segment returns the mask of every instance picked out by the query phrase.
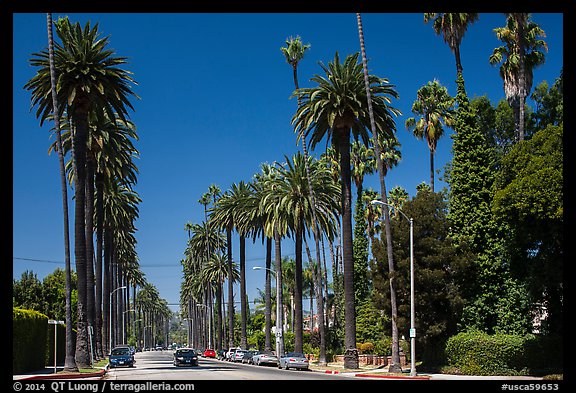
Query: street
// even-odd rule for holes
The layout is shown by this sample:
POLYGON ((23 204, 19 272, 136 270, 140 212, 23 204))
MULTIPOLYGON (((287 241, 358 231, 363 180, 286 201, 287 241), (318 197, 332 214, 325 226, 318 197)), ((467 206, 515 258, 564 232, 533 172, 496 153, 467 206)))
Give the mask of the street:
POLYGON ((209 358, 199 357, 199 365, 195 367, 174 367, 173 362, 173 350, 165 350, 163 351, 153 351, 139 352, 135 354, 136 363, 133 368, 114 368, 110 369, 103 380, 134 380, 143 381, 160 380, 164 381, 173 380, 321 380, 350 379, 343 376, 310 371, 281 370, 274 366, 260 366, 238 363, 227 362, 209 358))

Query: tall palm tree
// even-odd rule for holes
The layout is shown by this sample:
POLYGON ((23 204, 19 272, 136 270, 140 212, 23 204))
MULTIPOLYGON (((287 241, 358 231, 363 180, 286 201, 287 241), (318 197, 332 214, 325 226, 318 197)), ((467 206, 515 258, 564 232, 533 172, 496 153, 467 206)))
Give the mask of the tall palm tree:
MULTIPOLYGON (((358 366, 358 354, 356 350, 354 284, 352 248, 351 170, 350 165, 350 139, 352 135, 357 139, 361 138, 364 143, 369 145, 370 136, 367 130, 369 121, 366 105, 366 90, 364 89, 362 65, 358 63, 358 53, 347 56, 342 64, 337 51, 334 60, 327 66, 320 64, 327 77, 316 75, 310 80, 317 83, 316 87, 300 89, 295 93, 302 101, 292 121, 297 132, 307 135, 311 134, 310 144, 312 148, 326 136, 338 151, 340 157, 342 209, 342 229, 344 272, 344 289, 346 324, 345 341, 346 350, 345 367, 352 368, 358 366)), ((391 111, 387 104, 390 95, 395 95, 394 89, 388 85, 386 79, 370 76, 370 90, 374 97, 374 114, 379 131, 391 134, 393 129, 388 126, 392 119, 391 111)))
POLYGON ((64 231, 65 263, 65 299, 66 305, 65 309, 66 337, 66 352, 64 370, 70 372, 78 371, 74 357, 74 348, 72 320, 71 280, 70 246, 69 231, 68 197, 64 159, 64 154, 62 146, 61 131, 56 90, 56 79, 54 62, 52 14, 47 12, 47 28, 48 34, 49 56, 50 82, 52 98, 52 114, 54 121, 58 156, 59 162, 63 209, 64 231))
POLYGON ((437 143, 444 134, 444 126, 452 127, 455 122, 454 98, 450 96, 446 88, 436 80, 429 82, 418 90, 417 97, 412 106, 412 112, 421 117, 417 122, 415 118, 408 118, 405 123, 407 129, 412 131, 415 137, 420 140, 425 139, 428 145, 430 152, 430 184, 433 193, 434 191, 434 156, 436 151, 437 143))
POLYGON ((500 75, 503 80, 505 95, 514 112, 518 140, 523 140, 525 132, 524 127, 524 110, 525 100, 531 91, 533 80, 533 69, 545 62, 545 56, 542 50, 547 50, 547 43, 539 37, 545 37, 545 31, 530 19, 530 14, 509 14, 506 21, 506 26, 494 29, 496 36, 506 45, 495 48, 489 59, 490 64, 495 65, 500 64, 500 75))
MULTIPOLYGON (((127 107, 133 109, 128 98, 133 94, 129 83, 135 83, 129 72, 117 67, 127 62, 123 58, 113 57, 114 51, 105 49, 109 42, 108 37, 99 38, 98 25, 91 28, 88 22, 82 30, 79 23, 72 25, 67 18, 60 18, 56 23, 56 31, 63 45, 56 44, 55 59, 55 68, 58 81, 57 90, 57 101, 67 104, 59 107, 56 116, 61 116, 65 110, 73 121, 75 129, 74 140, 75 196, 75 226, 74 233, 75 245, 74 250, 78 281, 78 320, 77 324, 76 361, 79 367, 91 366, 87 328, 87 291, 88 293, 85 223, 86 174, 85 170, 89 115, 93 110, 100 118, 106 112, 112 119, 117 113, 123 120, 128 113, 127 107)), ((41 69, 24 87, 32 91, 33 105, 38 107, 36 115, 46 117, 52 107, 52 98, 48 56, 44 50, 31 60, 31 64, 41 69)))
MULTIPOLYGON (((295 39, 291 37, 286 43, 287 47, 282 47, 281 50, 285 57, 287 62, 293 66, 293 78, 296 92, 299 88, 297 69, 298 65, 304 56, 305 51, 310 48, 310 44, 303 45, 300 37, 298 35, 295 39)), ((310 193, 313 224, 312 228, 316 247, 316 255, 318 262, 320 261, 319 231, 316 225, 317 221, 315 209, 315 198, 313 189, 310 178, 310 170, 308 162, 308 155, 306 137, 303 133, 300 133, 297 138, 302 140, 302 147, 304 155, 304 160, 306 168, 306 176, 310 193)), ((325 331, 323 322, 319 328, 320 344, 319 364, 322 365, 326 364, 326 348, 325 331)), ((297 336, 297 345, 296 350, 300 349, 300 337, 297 336)), ((321 296, 318 300, 322 303, 318 305, 324 310, 323 300, 321 296)), ((321 280, 316 284, 320 286, 318 289, 319 293, 322 293, 321 284, 321 280)), ((298 96, 298 106, 300 106, 300 96, 298 96)), ((320 268, 320 262, 315 267, 320 268)), ((321 277, 320 270, 317 277, 321 277)))
MULTIPOLYGON (((370 125, 370 129, 373 134, 373 141, 376 158, 376 163, 379 174, 382 202, 387 204, 387 191, 385 182, 386 168, 382 160, 380 142, 384 139, 391 139, 395 130, 395 124, 392 118, 392 114, 397 115, 401 112, 391 107, 384 124, 385 128, 384 132, 381 134, 377 126, 374 114, 370 84, 365 47, 361 14, 357 12, 357 22, 362 58, 364 81, 364 85, 366 92, 366 98, 369 115, 370 125)), ((392 363, 389 368, 389 371, 394 372, 401 371, 399 352, 399 345, 397 323, 397 313, 393 253, 389 214, 385 208, 385 213, 384 217, 387 248, 387 255, 390 277, 390 289, 392 324, 392 363)), ((396 99, 399 95, 393 90, 389 93, 396 99)))
POLYGON ((478 13, 424 13, 424 22, 427 23, 433 19, 433 29, 437 35, 442 35, 444 40, 449 46, 455 57, 457 74, 462 73, 463 68, 462 68, 460 56, 460 48, 461 42, 469 24, 475 23, 478 19, 478 13))

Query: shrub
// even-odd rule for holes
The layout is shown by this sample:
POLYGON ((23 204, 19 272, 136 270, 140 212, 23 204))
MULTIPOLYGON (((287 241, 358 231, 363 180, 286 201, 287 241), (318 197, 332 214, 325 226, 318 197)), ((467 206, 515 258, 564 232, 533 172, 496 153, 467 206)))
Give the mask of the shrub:
POLYGON ((446 346, 446 354, 448 367, 454 367, 463 374, 470 375, 528 375, 530 359, 526 355, 526 344, 531 339, 531 335, 525 336, 506 334, 498 334, 490 335, 483 332, 476 331, 460 333, 448 339, 446 346))
POLYGON ((33 310, 26 310, 17 308, 13 308, 13 372, 14 374, 41 369, 45 368, 48 325, 48 317, 45 315, 33 310))

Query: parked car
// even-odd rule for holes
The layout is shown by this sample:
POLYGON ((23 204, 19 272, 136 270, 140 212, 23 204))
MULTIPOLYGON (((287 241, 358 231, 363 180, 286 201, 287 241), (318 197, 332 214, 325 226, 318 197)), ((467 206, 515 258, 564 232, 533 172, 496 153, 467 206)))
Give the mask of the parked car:
POLYGON ((287 370, 290 368, 293 368, 301 370, 309 370, 309 361, 303 353, 289 352, 279 358, 278 368, 283 368, 287 370))
POLYGON ((204 350, 203 356, 209 358, 216 358, 216 351, 213 349, 212 349, 209 348, 204 350))
POLYGON ((227 351, 225 350, 218 350, 217 353, 217 359, 220 360, 224 360, 226 359, 226 355, 227 351))
POLYGON ((242 349, 236 349, 232 356, 232 362, 241 362, 244 355, 247 351, 242 349))
POLYGON ((198 357, 195 349, 191 348, 180 348, 175 351, 173 356, 174 358, 174 366, 187 365, 194 366, 198 366, 198 357))
POLYGON ((133 367, 135 362, 133 354, 128 346, 117 347, 113 348, 109 356, 109 365, 111 368, 114 367, 124 366, 129 367, 133 367))
POLYGON ((277 366, 278 364, 278 359, 274 352, 270 351, 260 351, 258 354, 254 355, 252 359, 253 363, 254 364, 258 366, 263 365, 273 365, 277 366))
POLYGON ((234 348, 229 348, 229 349, 226 353, 226 360, 229 361, 233 361, 233 356, 236 350, 241 348, 232 347, 234 348))
POLYGON ((255 355, 260 352, 256 350, 250 350, 246 351, 241 361, 244 364, 253 364, 252 360, 254 355, 255 355))

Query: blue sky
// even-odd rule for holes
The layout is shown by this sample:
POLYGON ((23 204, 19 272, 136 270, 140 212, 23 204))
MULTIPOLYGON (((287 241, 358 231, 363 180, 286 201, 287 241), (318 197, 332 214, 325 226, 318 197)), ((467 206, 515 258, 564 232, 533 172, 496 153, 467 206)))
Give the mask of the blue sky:
MULTIPOLYGON (((131 100, 136 111, 129 113, 140 138, 136 145, 140 153, 137 191, 142 199, 136 233, 139 262, 146 276, 176 312, 182 275, 181 263, 187 239, 184 223, 203 221, 204 211, 198 200, 212 183, 225 191, 235 182, 250 180, 264 162, 273 163, 300 151, 290 121, 296 109, 296 100, 289 98, 294 88, 291 68, 280 51, 288 37, 299 35, 312 46, 299 66, 300 87, 311 87, 310 77, 323 73, 318 61, 328 64, 337 50, 341 57, 360 51, 355 13, 241 14, 100 13, 88 14, 53 14, 53 19, 66 15, 74 22, 98 24, 102 36, 110 36, 110 48, 129 61, 123 68, 133 72, 138 85, 133 87, 140 100, 131 100)), ((47 48, 46 14, 42 13, 13 14, 13 278, 19 279, 25 270, 33 270, 40 279, 64 263, 62 208, 57 155, 46 154, 51 141, 48 124, 41 128, 31 108, 30 92, 22 87, 37 72, 28 62, 32 54, 47 48)), ((403 113, 395 121, 403 158, 399 165, 390 171, 386 179, 388 190, 399 184, 413 196, 417 184, 429 180, 429 152, 425 142, 416 140, 404 126, 418 89, 436 78, 455 96, 455 61, 451 50, 423 19, 423 13, 367 13, 362 15, 369 71, 395 85, 400 97, 391 103, 403 113)), ((505 96, 497 67, 489 65, 488 59, 494 48, 501 45, 492 29, 505 25, 505 17, 502 13, 481 14, 478 21, 469 27, 461 46, 461 55, 467 91, 470 97, 486 95, 494 105, 505 96)), ((545 30, 548 47, 545 64, 534 71, 534 87, 545 79, 551 85, 558 76, 563 63, 563 15, 558 13, 535 13, 531 18, 545 30)), ((247 246, 248 300, 253 300, 264 285, 264 272, 251 270, 253 266, 264 264, 265 248, 258 242, 247 246)), ((438 143, 435 167, 442 170, 451 157, 452 129, 438 143)), ((365 178, 365 186, 380 190, 377 176, 365 178)), ((286 240, 282 252, 293 256, 293 242, 286 240)), ((233 237, 234 257, 238 261, 238 239, 233 237)), ((312 154, 318 156, 323 152, 324 144, 320 144, 312 154)), ((436 176, 436 190, 447 185, 436 176)))

